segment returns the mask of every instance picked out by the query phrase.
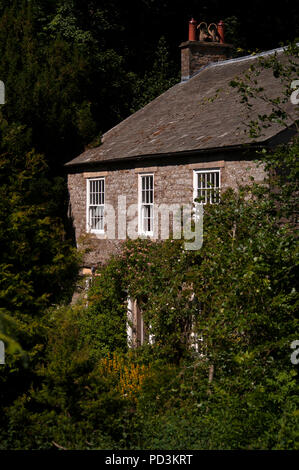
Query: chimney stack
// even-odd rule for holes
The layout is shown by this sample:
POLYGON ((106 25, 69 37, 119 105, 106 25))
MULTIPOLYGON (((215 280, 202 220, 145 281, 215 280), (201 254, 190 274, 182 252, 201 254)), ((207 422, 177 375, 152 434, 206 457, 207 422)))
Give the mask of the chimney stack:
POLYGON ((189 22, 189 34, 188 41, 184 42, 180 45, 181 51, 181 80, 186 81, 198 72, 203 67, 210 63, 228 59, 232 57, 232 52, 233 46, 225 43, 224 32, 224 24, 222 20, 217 24, 211 23, 209 26, 204 22, 197 24, 196 20, 192 18, 189 22))

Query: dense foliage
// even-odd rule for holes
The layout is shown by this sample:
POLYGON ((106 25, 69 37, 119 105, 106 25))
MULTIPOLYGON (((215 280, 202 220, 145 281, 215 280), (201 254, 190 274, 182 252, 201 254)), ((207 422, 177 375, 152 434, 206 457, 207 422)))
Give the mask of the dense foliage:
MULTIPOLYGON (((43 331, 43 317, 47 308, 53 303, 70 300, 78 273, 79 257, 75 249, 67 238, 62 218, 56 215, 65 210, 64 199, 64 183, 62 178, 49 178, 49 172, 44 158, 28 145, 27 136, 22 126, 10 125, 3 119, 0 124, 1 139, 0 148, 0 241, 1 245, 0 260, 0 339, 6 343, 6 364, 1 366, 0 389, 1 408, 11 402, 27 388, 34 376, 34 363, 36 355, 43 347, 44 336, 43 331)), ((0 423, 4 416, 1 411, 0 423)))
POLYGON ((7 409, 6 439, 2 438, 2 446, 12 448, 50 448, 55 447, 82 449, 291 449, 298 448, 298 368, 290 361, 291 343, 298 336, 298 295, 296 288, 298 249, 295 233, 288 224, 280 225, 275 208, 275 195, 268 186, 253 185, 236 192, 230 190, 223 194, 220 205, 207 206, 204 218, 204 243, 200 252, 186 251, 180 239, 154 243, 147 240, 127 241, 122 253, 102 268, 94 279, 89 296, 73 307, 51 309, 47 318, 47 345, 45 358, 39 362, 36 372, 42 383, 29 390, 7 409), (154 343, 126 352, 126 301, 128 295, 138 299, 146 322, 155 338, 154 343), (187 328, 192 323, 196 335, 191 341, 187 328), (198 344, 197 352, 189 343, 198 344), (25 427, 27 431, 25 437, 21 432, 25 427))

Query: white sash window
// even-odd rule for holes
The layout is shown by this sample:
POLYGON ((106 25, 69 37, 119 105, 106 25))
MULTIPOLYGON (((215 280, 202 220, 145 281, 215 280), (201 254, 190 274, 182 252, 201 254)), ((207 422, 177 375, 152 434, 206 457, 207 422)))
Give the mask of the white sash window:
POLYGON ((209 204, 219 203, 220 199, 220 189, 221 185, 220 174, 220 169, 212 169, 206 170, 194 170, 194 199, 200 198, 200 204, 204 204, 211 203, 209 204))
POLYGON ((104 232, 104 215, 105 193, 105 182, 104 178, 99 178, 95 179, 87 179, 87 232, 102 233, 104 232))
POLYGON ((152 236, 154 231, 154 178, 153 174, 148 174, 144 175, 139 175, 139 232, 142 234, 152 236))

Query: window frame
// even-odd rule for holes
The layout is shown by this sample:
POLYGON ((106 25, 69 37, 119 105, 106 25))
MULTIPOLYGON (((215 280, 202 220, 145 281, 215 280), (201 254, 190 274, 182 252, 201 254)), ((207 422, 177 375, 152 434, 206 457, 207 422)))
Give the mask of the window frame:
MULTIPOLYGON (((193 172, 193 203, 198 197, 198 175, 201 174, 205 174, 218 173, 219 177, 219 185, 216 189, 220 190, 219 191, 218 201, 216 202, 211 201, 211 195, 210 197, 210 201, 204 202, 206 201, 196 202, 196 204, 205 205, 208 203, 212 204, 216 204, 220 202, 221 184, 221 168, 217 167, 213 168, 209 168, 195 169, 193 172)), ((206 191, 209 191, 209 188, 202 188, 206 191)), ((212 194, 212 191, 210 191, 210 194, 212 194)))
POLYGON ((105 208, 106 186, 105 177, 94 177, 92 178, 87 178, 86 181, 87 188, 86 191, 86 229, 87 233, 92 233, 101 234, 105 233, 105 219, 104 214, 105 208), (91 182, 95 182, 96 181, 103 181, 104 188, 103 192, 103 196, 104 200, 103 204, 90 204, 90 188, 91 182), (102 207, 103 209, 103 227, 104 228, 100 229, 91 228, 90 219, 90 208, 92 207, 102 207))
POLYGON ((138 174, 138 232, 140 235, 152 237, 154 234, 154 200, 155 196, 154 185, 154 174, 152 173, 141 173, 143 174, 138 174), (152 177, 152 192, 153 196, 152 199, 153 203, 143 203, 142 200, 142 182, 144 177, 152 177), (152 230, 148 231, 143 230, 144 224, 143 207, 145 206, 151 206, 152 208, 152 230))

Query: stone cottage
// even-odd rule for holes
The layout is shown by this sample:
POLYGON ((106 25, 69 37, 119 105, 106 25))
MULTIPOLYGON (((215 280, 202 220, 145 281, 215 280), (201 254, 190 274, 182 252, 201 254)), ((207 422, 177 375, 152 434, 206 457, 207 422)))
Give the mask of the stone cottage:
MULTIPOLYGON (((86 151, 66 164, 70 202, 70 210, 78 246, 87 234, 92 248, 85 258, 83 272, 87 274, 93 268, 102 263, 113 253, 117 252, 128 235, 128 221, 135 217, 137 235, 158 238, 162 235, 155 226, 155 213, 161 205, 173 205, 192 204, 196 197, 201 197, 202 203, 218 201, 219 193, 229 187, 235 188, 239 185, 250 181, 252 176, 256 182, 264 180, 264 170, 254 162, 256 150, 262 147, 271 147, 290 138, 290 131, 275 124, 265 130, 259 138, 253 140, 247 132, 248 110, 240 101, 240 95, 229 85, 232 80, 246 72, 259 56, 268 56, 275 53, 283 60, 283 49, 272 50, 261 54, 232 59, 232 46, 225 43, 222 22, 208 26, 202 23, 198 26, 192 19, 189 25, 189 40, 181 44, 181 81, 160 96, 104 134, 101 146, 86 151), (112 231, 107 230, 108 206, 112 211, 112 231)), ((270 69, 264 69, 258 79, 271 96, 277 96, 281 92, 279 81, 275 79, 270 69)), ((262 100, 257 99, 251 119, 270 110, 262 100)), ((294 106, 290 102, 289 112, 294 106)))

